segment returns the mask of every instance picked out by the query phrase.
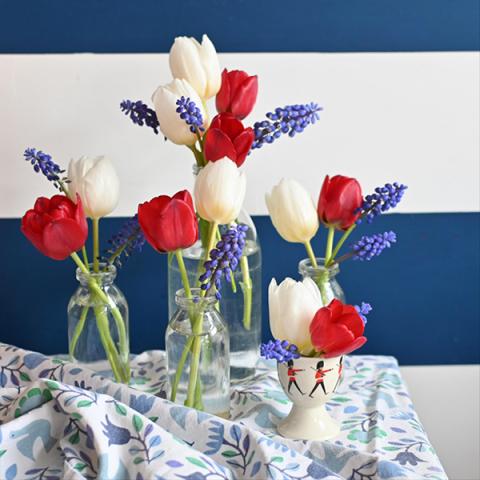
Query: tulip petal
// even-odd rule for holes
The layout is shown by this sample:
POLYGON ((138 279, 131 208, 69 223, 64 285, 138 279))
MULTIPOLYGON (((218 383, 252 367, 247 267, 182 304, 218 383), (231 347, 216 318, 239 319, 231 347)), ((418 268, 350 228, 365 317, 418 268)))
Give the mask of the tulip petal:
POLYGON ((205 156, 208 161, 216 161, 221 159, 227 157, 234 161, 236 160, 237 156, 234 145, 229 137, 220 129, 211 127, 207 132, 205 136, 204 149, 205 156))
POLYGON ((230 86, 229 77, 227 69, 223 69, 221 76, 221 87, 219 91, 216 96, 216 108, 218 112, 223 112, 229 110, 230 98, 231 93, 230 92, 230 86))
POLYGON ((258 81, 257 76, 253 76, 246 79, 236 87, 233 93, 230 109, 234 115, 243 120, 252 110, 255 104, 258 92, 258 81))
POLYGON ((239 135, 235 139, 233 143, 236 151, 236 163, 239 168, 244 162, 247 156, 254 141, 255 137, 254 132, 252 128, 248 127, 239 135))
POLYGON ((85 232, 83 230, 73 219, 64 218, 57 221, 53 221, 46 226, 43 232, 43 253, 56 260, 62 260, 66 258, 72 253, 77 251, 85 244, 86 238, 85 232))
POLYGON ((191 195, 189 191, 187 190, 183 190, 178 192, 172 196, 172 200, 180 200, 188 204, 191 209, 194 210, 193 200, 191 195))
POLYGON ((358 337, 351 343, 345 347, 340 347, 333 349, 322 355, 326 358, 332 358, 337 356, 344 355, 348 354, 356 350, 362 346, 367 342, 367 338, 363 336, 362 337, 358 337))
POLYGON ((218 128, 224 132, 232 141, 239 135, 244 131, 244 127, 241 121, 234 116, 230 113, 221 113, 214 117, 211 124, 211 127, 218 128))

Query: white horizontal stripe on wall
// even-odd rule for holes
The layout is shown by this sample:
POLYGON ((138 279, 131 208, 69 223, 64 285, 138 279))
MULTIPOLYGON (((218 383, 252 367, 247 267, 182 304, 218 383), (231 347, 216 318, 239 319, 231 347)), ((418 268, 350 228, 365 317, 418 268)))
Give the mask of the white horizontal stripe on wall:
MULTIPOLYGON (((228 68, 239 68, 259 75, 260 88, 257 106, 244 123, 251 124, 276 106, 315 101, 323 106, 321 121, 293 139, 285 138, 252 153, 245 166, 249 181, 246 206, 252 214, 265 214, 264 193, 284 176, 301 180, 316 198, 324 175, 340 173, 358 178, 367 192, 386 181, 398 180, 409 185, 410 189, 398 212, 477 211, 479 206, 479 55, 474 52, 453 53, 261 54, 221 54, 222 65, 228 68)), ((125 98, 150 102, 150 95, 158 85, 170 81, 167 54, 72 54, 68 55, 0 55, 0 124, 2 132, 0 146, 0 217, 16 217, 32 206, 34 197, 53 193, 46 182, 36 176, 22 159, 23 150, 30 146, 42 149, 64 166, 72 156, 107 154, 116 162, 122 182, 122 197, 115 216, 133 215, 138 203, 161 193, 171 193, 192 185, 192 154, 185 148, 164 142, 161 135, 155 136, 151 130, 134 125, 119 110, 119 102, 125 98)))

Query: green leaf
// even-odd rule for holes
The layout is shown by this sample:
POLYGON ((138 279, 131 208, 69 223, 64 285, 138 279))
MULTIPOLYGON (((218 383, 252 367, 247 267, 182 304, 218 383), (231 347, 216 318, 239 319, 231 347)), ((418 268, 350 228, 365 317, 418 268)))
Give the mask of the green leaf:
POLYGON ((150 421, 153 421, 151 422, 156 423, 156 421, 157 421, 159 417, 157 416, 151 416, 153 417, 149 417, 150 421))
POLYGON ((186 460, 193 464, 193 465, 197 466, 201 468, 207 468, 204 463, 200 460, 196 458, 192 457, 186 457, 186 460))
POLYGON ((136 457, 133 461, 134 464, 139 464, 145 461, 144 460, 144 459, 140 457, 136 457))
POLYGON ((240 453, 232 450, 228 450, 221 453, 221 455, 225 457, 230 458, 240 455, 240 453))
POLYGON ((23 406, 27 400, 27 397, 22 397, 19 402, 19 406, 22 407, 23 407, 23 406))
POLYGON ((72 411, 71 416, 73 419, 78 420, 82 419, 82 415, 76 412, 73 412, 72 411))
POLYGON ((75 444, 79 443, 80 436, 78 431, 77 431, 68 438, 68 439, 71 444, 75 444))
POLYGON ((381 447, 384 449, 382 450, 391 451, 396 451, 401 449, 401 447, 390 446, 381 447))
POLYGON ((351 398, 345 397, 335 397, 330 400, 343 403, 346 402, 351 401, 351 398))
POLYGON ((42 392, 39 387, 35 388, 34 388, 28 391, 27 396, 29 398, 30 398, 37 395, 41 395, 42 393, 42 392))
POLYGON ((46 383, 49 390, 59 390, 60 388, 57 382, 51 381, 52 380, 47 380, 46 383))
POLYGON ((26 381, 31 381, 31 380, 28 374, 24 372, 20 372, 20 376, 19 374, 21 380, 26 381))
POLYGON ((127 414, 127 410, 124 406, 117 403, 115 403, 115 408, 117 412, 118 413, 123 416, 126 416, 127 414))
POLYGON ((78 408, 85 407, 89 407, 94 402, 87 400, 82 400, 78 402, 77 406, 78 408))
POLYGON ((138 434, 138 432, 140 432, 143 426, 143 422, 141 418, 137 415, 134 414, 132 420, 133 425, 138 434))
POLYGON ((84 469, 87 465, 84 463, 77 463, 74 467, 75 470, 80 471, 84 469))
POLYGON ((5 448, 4 450, 0 450, 0 457, 1 457, 5 454, 7 450, 5 448))
POLYGON ((276 456, 271 459, 271 462, 283 462, 284 458, 280 456, 276 456))
POLYGON ((48 401, 52 399, 53 398, 51 393, 50 390, 46 389, 44 389, 43 392, 43 396, 46 401, 48 401))

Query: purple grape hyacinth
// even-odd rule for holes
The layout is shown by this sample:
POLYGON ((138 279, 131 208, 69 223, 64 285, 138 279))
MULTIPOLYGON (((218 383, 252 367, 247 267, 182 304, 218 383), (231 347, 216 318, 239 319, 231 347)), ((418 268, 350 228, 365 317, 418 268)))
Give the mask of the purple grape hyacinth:
POLYGON ((159 122, 155 111, 139 100, 135 101, 125 100, 120 103, 120 108, 125 114, 129 116, 133 123, 141 126, 145 125, 153 129, 154 133, 158 135, 159 122))
POLYGON ((390 248, 393 243, 396 243, 397 238, 395 232, 391 231, 380 234, 375 234, 371 236, 363 236, 354 244, 352 246, 353 260, 369 261, 374 257, 380 255, 385 248, 390 248))
POLYGON ((354 307, 355 309, 358 313, 362 320, 365 326, 367 323, 367 319, 366 317, 373 309, 369 303, 363 302, 362 302, 360 306, 356 305, 354 307))
POLYGON ((205 272, 199 278, 202 290, 207 291, 214 288, 216 299, 221 300, 221 281, 223 277, 229 283, 231 280, 230 274, 237 269, 241 258, 246 241, 246 233, 249 227, 243 224, 239 224, 229 228, 221 237, 221 239, 211 251, 209 255, 209 260, 204 263, 205 272))
POLYGON ((251 149, 261 148, 266 143, 272 143, 283 134, 287 134, 292 138, 298 133, 302 133, 308 125, 316 123, 319 118, 319 113, 322 109, 315 103, 290 105, 281 108, 276 108, 274 112, 270 112, 266 114, 267 120, 256 122, 254 126, 255 139, 251 149))
POLYGON ((123 256, 126 260, 136 251, 140 252, 145 242, 145 238, 138 221, 138 217, 137 215, 127 220, 123 225, 119 232, 112 236, 112 238, 108 241, 111 246, 107 252, 111 256, 106 260, 110 263, 114 263, 118 267, 122 267, 121 257, 123 256))
POLYGON ((35 172, 41 172, 48 180, 52 182, 55 187, 60 190, 62 189, 62 182, 67 183, 68 181, 66 177, 60 177, 66 171, 53 161, 50 155, 34 148, 27 148, 24 153, 25 160, 32 164, 35 172))
POLYGON ((366 219, 367 223, 372 223, 375 217, 397 206, 397 205, 401 200, 407 188, 405 185, 395 182, 392 184, 388 183, 381 187, 377 187, 374 192, 374 193, 366 196, 360 209, 361 215, 357 221, 357 225, 361 223, 363 219, 366 219))
POLYGON ((198 108, 194 101, 191 100, 190 97, 185 97, 183 96, 175 102, 178 106, 176 110, 180 117, 189 127, 191 132, 196 134, 197 130, 204 131, 203 124, 203 117, 199 107, 198 108))
POLYGON ((274 359, 281 363, 285 363, 292 359, 296 359, 300 357, 297 346, 288 342, 287 340, 271 340, 266 343, 262 343, 260 347, 260 354, 263 358, 268 359, 274 359))

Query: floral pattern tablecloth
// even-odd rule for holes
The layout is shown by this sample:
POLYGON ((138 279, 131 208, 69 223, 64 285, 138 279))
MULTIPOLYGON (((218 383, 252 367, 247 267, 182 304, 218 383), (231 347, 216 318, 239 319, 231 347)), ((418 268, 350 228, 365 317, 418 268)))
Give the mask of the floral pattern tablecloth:
POLYGON ((446 475, 416 414, 394 358, 383 356, 349 356, 345 362, 345 376, 337 393, 327 405, 331 413, 342 425, 341 435, 336 440, 321 442, 291 441, 276 435, 275 424, 289 412, 290 404, 280 387, 273 364, 261 364, 254 380, 232 387, 230 421, 170 403, 163 399, 166 380, 164 353, 160 351, 145 352, 133 359, 133 384, 129 387, 115 383, 97 372, 86 370, 66 361, 0 344, 0 479, 5 480, 106 479, 111 480, 176 479, 197 480, 212 479, 339 479, 362 480, 385 479, 446 479, 446 475))

